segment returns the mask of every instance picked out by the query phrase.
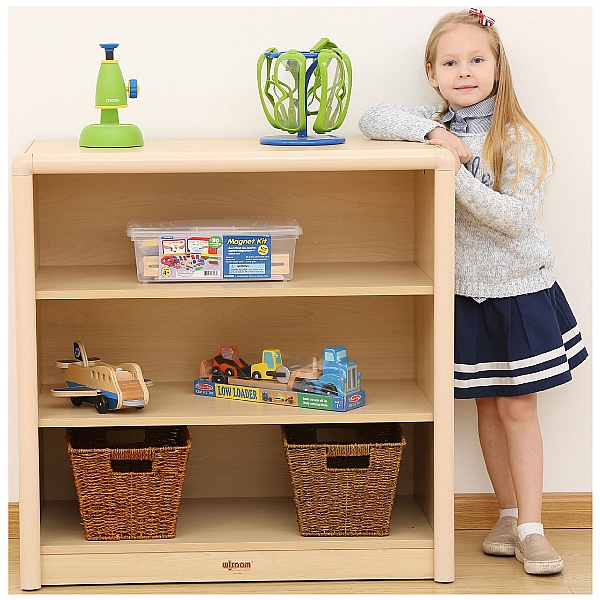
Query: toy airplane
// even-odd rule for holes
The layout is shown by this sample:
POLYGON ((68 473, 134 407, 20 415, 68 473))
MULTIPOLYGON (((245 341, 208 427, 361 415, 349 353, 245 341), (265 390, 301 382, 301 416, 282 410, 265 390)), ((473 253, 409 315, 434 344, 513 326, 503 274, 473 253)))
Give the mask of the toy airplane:
POLYGON ((88 358, 83 344, 78 341, 74 341, 74 359, 56 360, 56 366, 65 370, 65 380, 67 387, 61 388, 52 388, 51 395, 59 397, 70 397, 73 405, 80 406, 84 401, 95 406, 98 413, 104 414, 111 410, 127 407, 143 408, 147 405, 149 397, 148 387, 152 385, 152 381, 143 377, 140 367, 135 363, 122 363, 118 365, 111 365, 103 362, 97 357, 88 358))

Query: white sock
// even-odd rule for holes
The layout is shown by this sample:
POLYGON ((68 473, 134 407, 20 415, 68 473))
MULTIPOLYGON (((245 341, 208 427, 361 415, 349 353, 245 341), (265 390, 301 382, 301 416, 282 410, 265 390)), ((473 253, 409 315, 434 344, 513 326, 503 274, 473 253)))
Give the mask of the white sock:
POLYGON ((525 539, 525 537, 531 534, 535 534, 544 535, 544 529, 542 523, 531 522, 527 522, 529 523, 524 523, 518 526, 517 529, 520 542, 525 539))
POLYGON ((499 514, 500 517, 510 516, 516 518, 518 518, 518 508, 510 508, 506 509, 500 509, 499 514))

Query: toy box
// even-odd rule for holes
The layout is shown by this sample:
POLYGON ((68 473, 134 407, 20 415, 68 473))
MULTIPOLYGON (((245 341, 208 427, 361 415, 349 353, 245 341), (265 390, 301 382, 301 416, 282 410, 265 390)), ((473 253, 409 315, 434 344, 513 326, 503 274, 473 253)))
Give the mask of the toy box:
POLYGON ((134 243, 138 280, 142 282, 190 282, 272 280, 290 280, 293 274, 296 240, 303 231, 297 222, 292 220, 265 221, 246 219, 173 221, 150 224, 146 223, 129 223, 127 233, 134 243))
POLYGON ((273 389, 253 386, 250 382, 244 382, 243 386, 237 379, 234 384, 231 380, 226 383, 221 383, 198 378, 194 382, 194 391, 195 395, 209 396, 217 398, 258 402, 340 412, 348 411, 366 405, 366 396, 364 390, 359 389, 342 396, 338 395, 324 395, 280 389, 273 389))
POLYGON ((345 346, 336 345, 324 348, 321 362, 315 356, 303 363, 283 365, 281 351, 277 348, 263 349, 261 362, 248 363, 241 357, 238 346, 222 346, 218 354, 211 359, 203 360, 200 365, 200 377, 194 381, 194 394, 219 398, 269 403, 332 411, 347 411, 365 405, 366 400, 357 363, 349 359, 345 346))

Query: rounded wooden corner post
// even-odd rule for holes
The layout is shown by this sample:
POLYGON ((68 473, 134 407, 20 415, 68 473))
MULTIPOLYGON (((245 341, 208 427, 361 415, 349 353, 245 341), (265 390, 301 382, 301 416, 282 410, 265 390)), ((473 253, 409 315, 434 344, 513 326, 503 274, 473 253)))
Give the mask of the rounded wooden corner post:
MULTIPOLYGON (((436 171, 451 171, 454 175, 455 164, 455 160, 453 154, 448 150, 439 146, 435 146, 435 167, 436 171)), ((454 183, 452 180, 452 189, 454 189, 454 183)))
POLYGON ((27 150, 17 156, 13 162, 12 181, 14 256, 16 277, 14 285, 15 303, 16 337, 16 364, 19 446, 19 508, 20 530, 20 585, 23 590, 33 590, 41 588, 40 525, 39 444, 38 433, 38 398, 39 394, 37 353, 35 283, 36 264, 34 243, 33 168, 33 154, 27 150))
POLYGON ((435 173, 434 268, 434 330, 442 341, 435 344, 434 359, 436 374, 434 386, 434 512, 435 516, 434 533, 434 581, 447 584, 455 579, 454 534, 454 406, 453 381, 454 293, 454 245, 455 241, 454 214, 454 160, 450 152, 440 148, 440 155, 435 173))

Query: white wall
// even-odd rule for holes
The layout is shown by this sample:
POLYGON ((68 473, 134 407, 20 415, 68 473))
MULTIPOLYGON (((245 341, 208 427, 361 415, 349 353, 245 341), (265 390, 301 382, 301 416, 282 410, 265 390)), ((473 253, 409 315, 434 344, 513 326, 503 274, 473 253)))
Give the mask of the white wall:
MULTIPOLYGON (((120 42, 116 55, 126 79, 138 78, 141 96, 120 113, 121 122, 134 122, 147 138, 252 137, 273 133, 261 110, 256 87, 256 64, 260 53, 270 47, 305 50, 325 35, 336 42, 352 59, 354 81, 351 104, 341 135, 359 135, 357 119, 369 106, 382 101, 409 104, 429 104, 437 99, 422 73, 423 45, 434 22, 447 10, 460 10, 466 7, 426 7, 200 7, 91 8, 85 7, 14 7, 9 9, 9 111, 8 172, 14 156, 33 139, 77 139, 82 127, 99 119, 98 111, 93 108, 96 77, 102 53, 98 42, 120 42)), ((592 77, 592 9, 588 7, 495 7, 486 9, 502 33, 522 107, 550 142, 557 163, 556 173, 541 218, 551 237, 557 255, 556 272, 579 321, 587 347, 591 350, 592 314, 591 159, 592 77)), ((545 491, 591 491, 592 441, 592 372, 590 359, 576 370, 574 382, 540 395, 540 414, 545 440, 545 491)), ((478 445, 473 401, 461 401, 456 406, 456 493, 491 492, 478 445)), ((9 380, 9 502, 18 500, 15 379, 9 380)), ((10 324, 8 373, 14 373, 13 328, 10 324)), ((9 316, 15 305, 9 290, 9 316)))

